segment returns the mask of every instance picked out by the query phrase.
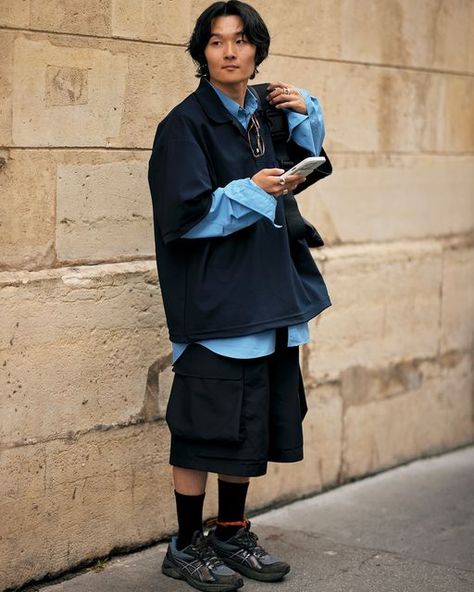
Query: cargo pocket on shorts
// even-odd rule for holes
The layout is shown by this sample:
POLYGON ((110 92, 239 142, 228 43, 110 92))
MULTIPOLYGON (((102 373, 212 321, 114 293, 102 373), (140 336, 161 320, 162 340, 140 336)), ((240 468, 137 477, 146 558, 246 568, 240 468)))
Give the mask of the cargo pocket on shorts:
POLYGON ((172 435, 198 441, 241 442, 244 436, 241 422, 243 395, 243 363, 239 360, 220 356, 197 344, 190 344, 174 365, 173 370, 175 374, 166 413, 166 420, 172 435))

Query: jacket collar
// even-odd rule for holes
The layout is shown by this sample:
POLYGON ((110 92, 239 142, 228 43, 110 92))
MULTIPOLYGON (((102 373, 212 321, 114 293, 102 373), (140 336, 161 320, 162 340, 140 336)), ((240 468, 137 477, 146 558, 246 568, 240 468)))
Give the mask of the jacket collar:
POLYGON ((201 79, 200 83, 194 94, 199 103, 208 117, 215 122, 220 123, 233 122, 234 119, 224 105, 208 81, 204 79, 201 79))

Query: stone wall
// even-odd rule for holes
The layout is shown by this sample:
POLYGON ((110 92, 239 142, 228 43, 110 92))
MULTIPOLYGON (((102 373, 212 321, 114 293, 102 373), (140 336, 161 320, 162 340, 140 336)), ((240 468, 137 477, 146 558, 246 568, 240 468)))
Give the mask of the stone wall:
MULTIPOLYGON (((147 160, 158 120, 196 85, 193 67, 183 48, 196 16, 209 2, 185 0, 1 0, 0 13, 0 590, 60 572, 120 548, 132 548, 157 540, 176 529, 166 426, 163 417, 171 378, 169 345, 155 270, 150 201, 146 179, 147 160)), ((312 493, 419 457, 451 449, 473 441, 474 215, 474 3, 470 0, 296 0, 289 11, 287 0, 254 1, 273 33, 272 55, 262 67, 258 81, 281 79, 310 89, 323 103, 327 130, 326 147, 336 168, 333 177, 301 196, 303 212, 318 225, 327 246, 314 253, 330 288, 334 305, 312 323, 313 342, 302 353, 310 411, 305 421, 306 459, 300 464, 271 466, 268 476, 251 481, 249 511, 312 493)), ((206 505, 207 516, 215 513, 215 481, 211 479, 206 505)))

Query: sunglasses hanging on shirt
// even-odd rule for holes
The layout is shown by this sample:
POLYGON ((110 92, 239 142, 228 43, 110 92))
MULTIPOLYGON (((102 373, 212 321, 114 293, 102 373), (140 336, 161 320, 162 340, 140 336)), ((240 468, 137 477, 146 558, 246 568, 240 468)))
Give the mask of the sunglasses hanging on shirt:
POLYGON ((247 132, 248 141, 253 155, 255 158, 259 158, 265 154, 265 146, 263 138, 261 134, 260 124, 255 114, 254 113, 251 117, 247 132))

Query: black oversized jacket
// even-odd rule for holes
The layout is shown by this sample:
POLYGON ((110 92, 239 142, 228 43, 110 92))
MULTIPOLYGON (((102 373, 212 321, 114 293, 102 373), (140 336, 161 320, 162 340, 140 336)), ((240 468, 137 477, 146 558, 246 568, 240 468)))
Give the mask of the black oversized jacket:
POLYGON ((289 242, 282 200, 277 199, 275 223, 283 227, 277 228, 265 217, 246 228, 225 237, 198 239, 182 239, 183 235, 207 215, 211 205, 213 191, 236 179, 251 177, 262 168, 274 168, 277 164, 268 126, 261 113, 257 111, 266 147, 265 155, 255 158, 251 152, 245 130, 233 119, 207 81, 202 80, 197 90, 171 111, 158 127, 149 164, 148 176, 153 206, 156 253, 160 283, 171 341, 190 342, 204 339, 240 336, 308 321, 331 304, 325 284, 304 239, 289 242))

